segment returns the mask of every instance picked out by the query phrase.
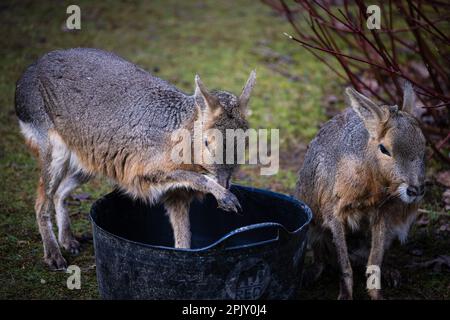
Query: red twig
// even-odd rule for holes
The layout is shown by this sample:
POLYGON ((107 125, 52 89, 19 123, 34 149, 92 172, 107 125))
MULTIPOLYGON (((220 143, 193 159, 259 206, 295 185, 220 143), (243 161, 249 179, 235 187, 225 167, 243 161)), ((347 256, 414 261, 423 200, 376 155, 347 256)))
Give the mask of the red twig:
MULTIPOLYGON (((289 36, 326 65, 341 78, 346 78, 355 88, 367 90, 373 96, 386 103, 401 103, 402 91, 400 79, 405 79, 414 85, 420 101, 424 104, 427 113, 433 116, 436 124, 447 126, 450 121, 450 79, 448 62, 446 60, 447 48, 450 44, 448 33, 441 29, 441 23, 448 21, 450 14, 450 5, 440 0, 391 0, 379 5, 383 14, 383 21, 380 30, 366 30, 366 5, 364 0, 343 1, 342 6, 334 8, 329 0, 296 0, 298 6, 294 9, 283 0, 279 0, 277 7, 278 12, 282 12, 295 31, 296 36, 289 36), (413 60, 423 65, 426 71, 419 73, 417 67, 404 66, 404 57, 409 61, 413 60), (328 63, 327 55, 335 58, 343 72, 339 72, 334 64, 328 63), (378 85, 372 87, 365 77, 373 77, 378 85), (404 23, 397 23, 396 29, 393 22, 403 19, 404 23), (303 16, 303 21, 298 20, 303 16), (441 118, 447 116, 447 120, 441 118)), ((439 151, 443 145, 448 144, 448 130, 438 126, 426 126, 422 124, 428 140, 436 156, 450 163, 450 158, 439 151), (433 137, 446 135, 435 144, 427 133, 432 131, 433 137)), ((274 4, 274 0, 262 0, 266 2, 274 4)))

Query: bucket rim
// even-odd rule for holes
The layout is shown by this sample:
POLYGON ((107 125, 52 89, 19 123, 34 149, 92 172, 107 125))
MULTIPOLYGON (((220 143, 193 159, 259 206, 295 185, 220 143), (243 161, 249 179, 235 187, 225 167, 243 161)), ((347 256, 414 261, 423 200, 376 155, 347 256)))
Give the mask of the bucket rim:
MULTIPOLYGON (((117 193, 122 191, 117 189, 103 196, 95 201, 92 205, 89 214, 89 218, 93 226, 105 233, 109 236, 118 240, 123 241, 147 248, 171 251, 184 252, 205 252, 215 248, 228 239, 240 233, 241 233, 262 228, 276 228, 280 231, 284 232, 288 235, 294 235, 299 233, 310 224, 313 216, 310 208, 303 202, 292 196, 268 190, 236 184, 232 184, 230 188, 237 188, 244 189, 248 191, 263 194, 283 200, 291 202, 294 205, 306 215, 306 220, 296 229, 290 232, 282 223, 270 222, 256 223, 240 227, 227 233, 217 240, 207 246, 199 248, 176 248, 167 246, 147 244, 142 242, 134 241, 112 233, 99 226, 94 219, 95 212, 100 203, 115 195, 117 193)), ((240 249, 264 245, 273 242, 278 241, 279 237, 279 233, 276 238, 248 244, 235 246, 226 248, 226 250, 240 249)))

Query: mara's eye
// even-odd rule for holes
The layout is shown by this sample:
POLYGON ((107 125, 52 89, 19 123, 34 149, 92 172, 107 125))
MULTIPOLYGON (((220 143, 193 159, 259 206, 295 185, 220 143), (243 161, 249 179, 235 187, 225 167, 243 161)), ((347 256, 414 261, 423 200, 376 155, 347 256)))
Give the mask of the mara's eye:
POLYGON ((385 148, 383 144, 379 144, 379 148, 382 153, 386 155, 391 156, 391 155, 387 149, 385 148))
POLYGON ((205 146, 208 147, 208 142, 206 138, 205 141, 205 146))

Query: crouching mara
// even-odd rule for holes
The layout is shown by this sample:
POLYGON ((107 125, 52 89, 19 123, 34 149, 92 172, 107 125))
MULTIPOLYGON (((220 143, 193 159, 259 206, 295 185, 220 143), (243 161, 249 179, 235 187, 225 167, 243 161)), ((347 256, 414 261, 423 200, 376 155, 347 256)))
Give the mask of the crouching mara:
POLYGON ((237 166, 203 162, 181 163, 172 160, 171 154, 175 142, 172 134, 178 130, 194 131, 194 123, 201 123, 203 149, 213 154, 216 148, 223 147, 214 142, 208 132, 212 129, 223 133, 228 129, 247 129, 248 124, 245 118, 247 104, 255 81, 255 72, 251 75, 239 97, 225 91, 208 91, 197 75, 195 79, 195 94, 188 95, 167 82, 153 76, 137 66, 111 53, 96 49, 79 48, 52 52, 45 55, 27 69, 17 83, 16 92, 16 112, 22 132, 28 145, 39 158, 41 172, 35 209, 40 233, 43 241, 45 262, 52 268, 61 269, 66 268, 66 262, 61 253, 59 245, 72 253, 78 253, 79 244, 71 231, 69 217, 63 201, 72 191, 95 175, 103 175, 114 181, 124 192, 150 203, 163 202, 174 232, 175 247, 190 248, 189 204, 194 196, 210 193, 216 198, 219 206, 228 211, 238 211, 239 201, 228 189, 230 177, 237 166), (52 219, 55 214, 58 231, 58 238, 53 234, 52 219))
MULTIPOLYGON (((350 107, 326 123, 320 130, 309 146, 297 183, 297 197, 309 205, 315 215, 310 231, 310 242, 313 250, 314 262, 307 274, 314 279, 318 278, 327 264, 337 265, 340 270, 340 288, 339 299, 352 299, 353 274, 346 237, 357 231, 369 235, 370 240, 367 264, 368 270, 376 270, 373 266, 381 268, 383 256, 393 240, 397 237, 402 243, 406 239, 410 227, 417 215, 418 205, 424 194, 425 162, 425 140, 418 123, 411 113, 416 98, 412 86, 408 82, 404 87, 403 107, 378 105, 349 87, 346 91, 350 107)), ((381 289, 376 286, 367 289, 371 299, 382 299, 381 289)))

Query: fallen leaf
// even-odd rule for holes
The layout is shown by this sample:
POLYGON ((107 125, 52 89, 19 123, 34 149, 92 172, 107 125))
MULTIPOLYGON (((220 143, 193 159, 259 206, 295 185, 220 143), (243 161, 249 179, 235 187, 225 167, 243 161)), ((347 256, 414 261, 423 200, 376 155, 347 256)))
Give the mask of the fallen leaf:
POLYGON ((442 197, 443 203, 444 201, 444 206, 445 210, 450 210, 450 189, 448 189, 443 193, 442 197))
POLYGON ((450 171, 443 171, 436 174, 436 181, 440 184, 448 188, 450 188, 450 171))
POLYGON ((25 245, 29 244, 29 241, 23 240, 18 240, 17 243, 19 246, 25 245))
POLYGON ((448 224, 444 224, 439 227, 438 232, 445 232, 450 231, 450 224, 446 223, 448 224))

